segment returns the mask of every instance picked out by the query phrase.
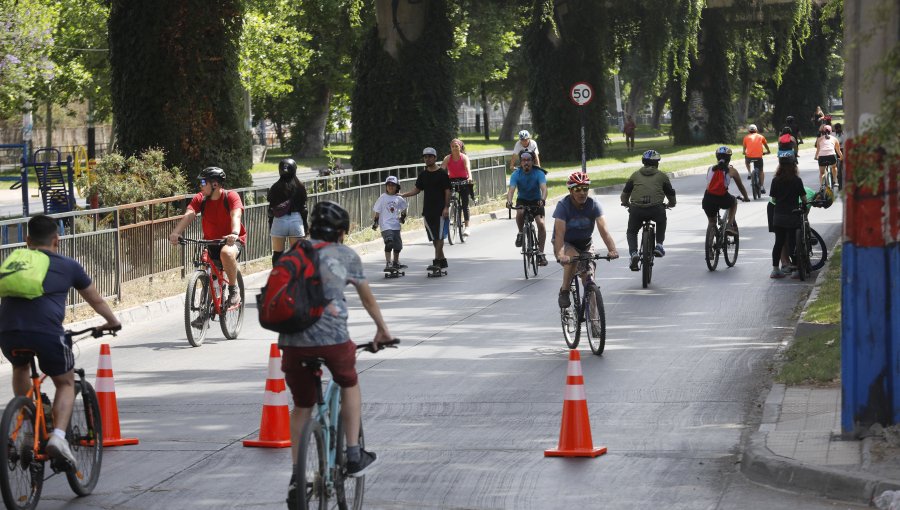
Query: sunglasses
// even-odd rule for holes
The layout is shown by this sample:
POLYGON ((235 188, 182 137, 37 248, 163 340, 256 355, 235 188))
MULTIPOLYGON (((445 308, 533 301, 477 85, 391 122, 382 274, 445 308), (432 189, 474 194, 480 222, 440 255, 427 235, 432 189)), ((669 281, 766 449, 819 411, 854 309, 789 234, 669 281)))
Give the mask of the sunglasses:
POLYGON ((204 186, 206 185, 208 181, 205 179, 199 179, 199 184, 200 186, 204 186))
POLYGON ((577 192, 587 192, 589 191, 589 187, 587 186, 577 186, 570 189, 577 192))

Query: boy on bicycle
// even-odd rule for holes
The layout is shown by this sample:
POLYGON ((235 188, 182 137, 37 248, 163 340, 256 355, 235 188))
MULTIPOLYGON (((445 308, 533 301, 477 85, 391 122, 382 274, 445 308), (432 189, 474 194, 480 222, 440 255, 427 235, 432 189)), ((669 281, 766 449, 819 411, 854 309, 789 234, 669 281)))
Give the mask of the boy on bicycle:
POLYGON ((26 242, 29 249, 41 251, 49 257, 49 265, 43 281, 43 295, 33 299, 5 297, 0 300, 0 348, 12 365, 12 386, 16 396, 25 396, 31 388, 30 356, 13 355, 13 350, 29 350, 36 354, 41 369, 54 383, 56 389, 52 407, 52 421, 54 428, 46 448, 50 456, 67 461, 71 466, 76 467, 76 460, 66 440, 66 433, 72 413, 75 397, 74 359, 70 339, 66 338, 62 324, 65 316, 65 308, 69 290, 74 287, 85 301, 106 320, 103 329, 119 329, 121 325, 80 264, 75 260, 57 253, 59 248, 59 236, 56 220, 44 215, 38 215, 29 220, 26 242))
POLYGON ((658 167, 661 156, 656 150, 647 150, 642 157, 643 168, 633 173, 627 182, 621 195, 621 204, 629 208, 629 218, 627 230, 627 240, 631 262, 630 267, 631 271, 639 271, 638 265, 639 255, 637 249, 637 233, 643 222, 648 219, 656 222, 656 244, 654 250, 654 256, 661 257, 665 256, 664 244, 667 222, 666 207, 674 207, 676 202, 676 195, 669 178, 666 174, 659 171, 658 167), (664 199, 669 201, 665 204, 664 199))
MULTIPOLYGON (((344 288, 348 283, 355 287, 363 306, 374 321, 377 328, 374 338, 375 343, 389 341, 391 337, 380 311, 379 306, 364 275, 359 255, 351 248, 342 244, 350 226, 349 213, 335 202, 325 201, 316 204, 310 214, 310 234, 313 245, 325 244, 318 247, 318 264, 325 296, 330 301, 320 319, 300 333, 279 333, 278 344, 283 351, 282 366, 286 383, 292 394, 294 405, 291 415, 292 462, 296 464, 298 447, 303 429, 317 400, 316 375, 301 363, 307 358, 322 358, 336 383, 341 387, 342 412, 341 418, 346 437, 349 476, 363 476, 376 460, 376 455, 361 448, 359 441, 361 421, 361 393, 355 366, 356 346, 350 338, 348 330, 348 307, 344 297, 344 288)), ((296 483, 293 476, 289 486, 288 501, 293 501, 296 483)))
POLYGON ((595 224, 606 246, 611 259, 619 258, 614 240, 608 231, 600 204, 589 196, 590 179, 586 173, 578 171, 571 174, 567 181, 569 196, 563 198, 557 205, 553 216, 555 220, 552 241, 557 261, 564 265, 563 279, 558 298, 559 308, 568 308, 571 303, 569 294, 570 284, 576 269, 575 265, 569 263, 582 252, 590 252, 592 243, 592 235, 595 224))
MULTIPOLYGON (((507 208, 512 208, 512 194, 518 190, 516 205, 539 207, 535 217, 538 234, 538 264, 545 267, 548 263, 544 251, 545 245, 546 231, 544 218, 545 214, 544 205, 548 191, 546 178, 543 172, 534 170, 533 164, 534 156, 530 151, 524 151, 518 156, 521 166, 514 171, 511 176, 507 196, 507 208)), ((524 209, 519 209, 516 213, 516 220, 518 231, 515 242, 515 247, 521 247, 523 243, 524 209)))

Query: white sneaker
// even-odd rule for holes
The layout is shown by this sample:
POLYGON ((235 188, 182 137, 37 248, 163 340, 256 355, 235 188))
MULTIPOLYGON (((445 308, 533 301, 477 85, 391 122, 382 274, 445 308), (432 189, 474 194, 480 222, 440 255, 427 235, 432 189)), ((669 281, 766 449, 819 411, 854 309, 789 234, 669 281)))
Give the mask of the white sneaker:
POLYGON ((466 225, 463 230, 463 236, 468 237, 469 235, 469 229, 466 225))
POLYGON ((50 438, 48 441, 46 448, 47 453, 52 457, 59 459, 63 459, 69 462, 75 468, 77 464, 76 459, 69 446, 68 442, 64 439, 56 435, 51 433, 50 438))

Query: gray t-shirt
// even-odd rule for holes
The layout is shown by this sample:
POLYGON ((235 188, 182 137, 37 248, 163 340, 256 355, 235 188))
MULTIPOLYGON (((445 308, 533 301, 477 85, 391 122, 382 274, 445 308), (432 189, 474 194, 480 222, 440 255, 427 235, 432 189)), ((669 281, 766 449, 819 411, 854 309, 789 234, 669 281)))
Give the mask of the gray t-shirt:
MULTIPOLYGON (((359 255, 352 249, 342 244, 332 243, 319 249, 319 268, 322 278, 325 297, 330 300, 321 318, 308 329, 300 333, 279 333, 278 346, 305 347, 335 345, 347 342, 350 338, 347 324, 348 318, 348 309, 343 291, 347 285, 366 281, 359 255)), ((322 241, 311 239, 314 245, 322 241)))

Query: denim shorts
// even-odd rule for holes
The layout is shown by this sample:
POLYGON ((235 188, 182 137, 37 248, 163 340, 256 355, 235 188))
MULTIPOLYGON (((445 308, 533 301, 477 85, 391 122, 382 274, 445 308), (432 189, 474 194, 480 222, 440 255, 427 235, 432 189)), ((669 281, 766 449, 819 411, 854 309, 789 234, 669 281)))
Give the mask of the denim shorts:
POLYGON ((382 230, 381 233, 384 240, 386 252, 393 251, 400 252, 403 247, 401 235, 401 230, 382 230))
POLYGON ((295 212, 284 216, 273 218, 273 222, 270 231, 270 235, 274 237, 301 237, 305 236, 302 218, 299 212, 295 212))

